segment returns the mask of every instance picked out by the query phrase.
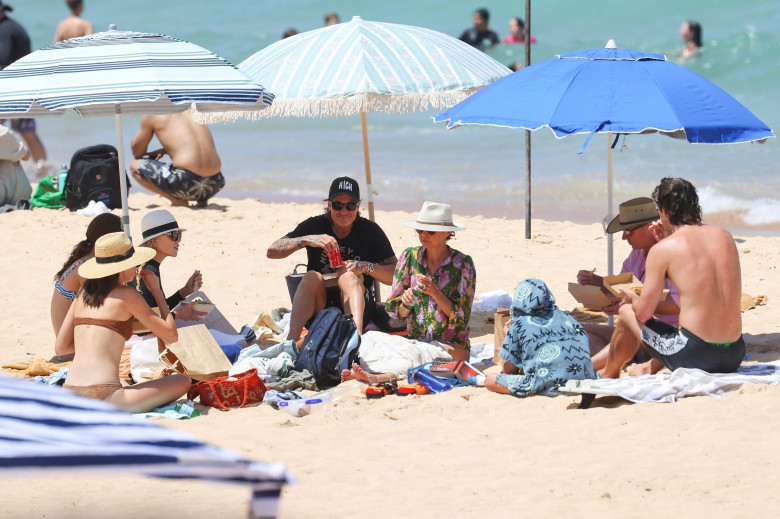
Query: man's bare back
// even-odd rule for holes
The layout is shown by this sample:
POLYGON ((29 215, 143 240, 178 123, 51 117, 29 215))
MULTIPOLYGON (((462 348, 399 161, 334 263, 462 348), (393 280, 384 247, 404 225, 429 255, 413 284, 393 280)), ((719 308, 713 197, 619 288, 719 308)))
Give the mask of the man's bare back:
POLYGON ((650 252, 647 264, 648 270, 665 269, 667 276, 677 288, 680 296, 680 326, 708 342, 729 342, 739 338, 742 330, 740 305, 741 295, 741 271, 737 249, 731 234, 723 228, 706 225, 685 225, 676 229, 672 235, 658 243, 650 252))
MULTIPOLYGON (((174 167, 188 170, 198 175, 205 177, 216 175, 221 169, 221 161, 218 154, 210 131, 207 126, 197 124, 193 122, 189 111, 180 114, 148 116, 142 116, 140 134, 147 132, 157 137, 165 151, 170 157, 174 167)), ((133 138, 133 150, 136 157, 136 139, 133 138)), ((143 147, 146 151, 147 140, 143 147)))
POLYGON ((79 16, 72 15, 58 23, 54 38, 54 43, 64 40, 93 34, 94 31, 92 23, 79 17, 79 16))

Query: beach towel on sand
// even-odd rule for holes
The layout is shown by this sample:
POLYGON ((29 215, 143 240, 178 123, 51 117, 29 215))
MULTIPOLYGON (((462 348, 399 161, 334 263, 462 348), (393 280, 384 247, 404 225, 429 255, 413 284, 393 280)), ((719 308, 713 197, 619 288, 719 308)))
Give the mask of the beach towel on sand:
POLYGON ((562 393, 587 393, 601 395, 619 396, 632 402, 674 402, 680 397, 705 395, 716 397, 739 388, 745 383, 775 385, 780 384, 780 360, 772 363, 745 365, 740 367, 736 373, 712 374, 695 368, 679 368, 670 373, 663 373, 613 379, 583 380, 569 381, 565 387, 561 388, 562 393))
POLYGON ((587 334, 577 321, 557 308, 554 297, 542 280, 532 278, 521 282, 515 290, 511 311, 511 323, 500 351, 500 357, 521 369, 523 374, 519 375, 500 373, 495 381, 504 386, 515 396, 521 397, 536 394, 551 396, 558 395, 557 388, 572 379, 598 378, 591 362, 587 334))

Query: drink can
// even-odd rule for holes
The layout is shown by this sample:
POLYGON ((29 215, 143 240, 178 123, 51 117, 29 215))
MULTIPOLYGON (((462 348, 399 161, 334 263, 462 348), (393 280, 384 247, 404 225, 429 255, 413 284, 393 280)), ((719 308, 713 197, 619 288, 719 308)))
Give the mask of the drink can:
POLYGON ((340 249, 336 249, 334 250, 328 251, 328 257, 331 268, 336 269, 343 266, 343 262, 341 254, 340 249))

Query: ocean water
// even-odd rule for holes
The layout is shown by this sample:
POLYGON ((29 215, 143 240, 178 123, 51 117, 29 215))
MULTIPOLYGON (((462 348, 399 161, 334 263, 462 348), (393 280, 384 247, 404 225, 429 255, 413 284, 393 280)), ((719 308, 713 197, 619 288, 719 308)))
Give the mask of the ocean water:
MULTIPOLYGON (((780 31, 780 3, 775 0, 683 0, 676 2, 538 1, 532 4, 531 30, 539 42, 532 48, 532 62, 544 61, 564 52, 602 46, 611 38, 620 46, 671 55, 682 46, 677 30, 685 19, 699 20, 703 28, 704 52, 683 64, 726 90, 777 132, 780 127, 780 31)), ((519 219, 525 216, 525 131, 473 126, 452 130, 431 122, 432 112, 403 115, 368 114, 368 127, 372 172, 378 209, 416 210, 425 199, 451 203, 456 214, 479 214, 519 219)), ((422 26, 456 36, 469 27, 473 9, 484 6, 491 11, 491 25, 502 38, 508 34, 507 23, 511 16, 524 17, 524 2, 516 1, 399 0, 392 2, 345 0, 294 0, 287 2, 244 0, 209 2, 204 0, 132 1, 86 0, 84 16, 100 31, 115 22, 120 29, 163 33, 199 44, 236 64, 280 38, 288 26, 304 31, 321 27, 324 13, 335 10, 345 21, 355 14, 370 20, 422 26)), ((626 137, 614 153, 614 202, 649 194, 662 176, 678 176, 689 179, 698 187, 706 220, 742 233, 780 233, 780 144, 773 138, 764 144, 693 145, 656 135, 626 137)), ((272 119, 211 125, 228 183, 223 193, 232 197, 255 197, 266 201, 321 201, 332 178, 347 173, 365 184, 359 117, 311 119, 272 119)), ((532 132, 532 217, 550 220, 570 220, 583 223, 600 222, 606 213, 606 136, 594 137, 585 153, 577 155, 585 136, 556 139, 548 129, 532 132)), ((53 164, 67 163, 75 149, 92 144, 117 142, 113 118, 83 119, 71 113, 63 118, 39 120, 39 132, 53 164)), ((50 44, 57 21, 68 14, 63 0, 15 0, 11 16, 28 28, 36 49, 50 44)), ((507 44, 489 53, 504 64, 523 60, 523 47, 507 44)), ((138 117, 124 117, 123 126, 125 150, 138 127, 138 117)))

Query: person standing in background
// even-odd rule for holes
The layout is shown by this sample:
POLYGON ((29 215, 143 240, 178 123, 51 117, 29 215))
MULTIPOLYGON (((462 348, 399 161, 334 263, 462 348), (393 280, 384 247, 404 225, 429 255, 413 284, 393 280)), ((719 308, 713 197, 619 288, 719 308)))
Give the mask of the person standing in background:
POLYGON ((702 32, 701 25, 697 21, 684 21, 680 28, 680 35, 685 44, 679 54, 680 58, 684 60, 694 56, 699 52, 702 46, 702 32))
POLYGON ((474 26, 467 30, 460 36, 460 40, 480 50, 484 51, 499 44, 500 41, 496 33, 489 28, 489 13, 487 9, 481 8, 474 11, 472 21, 474 26))
MULTIPOLYGON (((19 23, 7 16, 7 13, 14 9, 0 0, 0 69, 4 69, 12 63, 25 56, 31 52, 31 45, 29 36, 25 30, 19 23)), ((34 119, 24 118, 12 119, 11 126, 24 139, 41 176, 46 175, 46 154, 45 149, 36 132, 36 123, 34 119)))
MULTIPOLYGON (((508 44, 525 44, 525 22, 519 17, 510 18, 509 25, 509 29, 510 35, 503 40, 503 43, 508 44)), ((537 43, 535 37, 531 35, 529 40, 533 44, 537 43)))
POLYGON ((58 23, 53 42, 54 43, 68 39, 78 37, 89 35, 94 33, 94 31, 92 23, 80 17, 84 9, 82 0, 65 0, 72 14, 58 23))
POLYGON ((340 18, 338 14, 334 12, 329 12, 331 13, 327 13, 324 17, 324 26, 328 26, 335 25, 340 23, 340 18))

